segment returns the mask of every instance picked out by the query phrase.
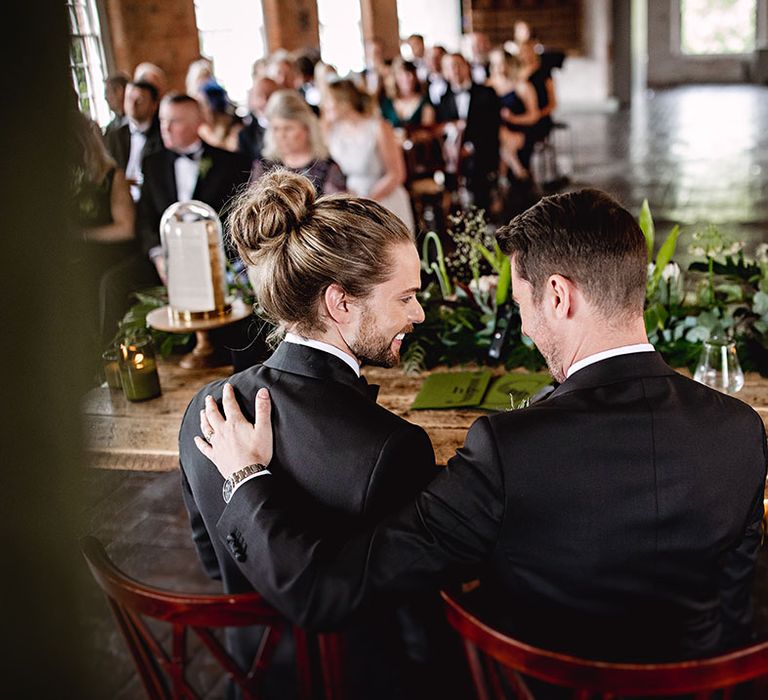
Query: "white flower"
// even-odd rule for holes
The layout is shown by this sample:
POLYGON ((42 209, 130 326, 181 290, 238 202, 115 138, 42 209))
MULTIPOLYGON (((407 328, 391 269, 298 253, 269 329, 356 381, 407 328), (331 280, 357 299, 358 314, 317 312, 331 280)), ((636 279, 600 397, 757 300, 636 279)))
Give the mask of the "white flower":
POLYGON ((757 246, 755 253, 755 257, 757 261, 761 262, 768 263, 768 243, 762 243, 757 246))
POLYGON ((676 283, 679 278, 680 278, 681 270, 678 264, 674 262, 671 262, 666 265, 662 271, 662 278, 665 282, 669 282, 676 283))
POLYGON ((742 250, 745 244, 743 241, 736 241, 730 246, 729 253, 733 255, 737 254, 741 250, 742 250))
POLYGON ((487 295, 495 291, 498 284, 498 275, 486 275, 480 277, 476 280, 472 279, 469 284, 469 288, 474 292, 479 292, 480 294, 487 295))

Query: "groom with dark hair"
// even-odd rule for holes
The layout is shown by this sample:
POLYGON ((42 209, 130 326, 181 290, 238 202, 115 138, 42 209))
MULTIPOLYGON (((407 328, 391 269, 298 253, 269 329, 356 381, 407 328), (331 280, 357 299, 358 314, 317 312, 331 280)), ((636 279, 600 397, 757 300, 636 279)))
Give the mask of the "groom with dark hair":
MULTIPOLYGON (((546 198, 498 231, 497 240, 512 262, 512 285, 525 333, 537 344, 559 386, 547 399, 520 410, 480 418, 472 426, 461 449, 415 501, 370 530, 341 540, 321 539, 285 497, 276 473, 245 484, 225 509, 217 527, 222 539, 237 531, 248 551, 239 568, 273 604, 303 626, 329 627, 339 624, 375 592, 433 585, 452 565, 474 566, 481 575, 485 613, 490 622, 531 643, 594 658, 643 661, 701 657, 749 640, 751 619, 750 594, 760 538, 766 471, 766 445, 763 421, 748 405, 675 373, 647 341, 643 315, 647 256, 644 238, 632 216, 610 197, 594 189, 546 198)), ((243 441, 217 440, 205 448, 224 476, 240 461, 270 462, 273 441, 263 414, 270 401, 260 400, 256 430, 243 441)), ((224 419, 211 409, 206 418, 217 432, 238 437, 237 415, 224 419)), ((320 471, 329 461, 318 456, 311 465, 320 471)))

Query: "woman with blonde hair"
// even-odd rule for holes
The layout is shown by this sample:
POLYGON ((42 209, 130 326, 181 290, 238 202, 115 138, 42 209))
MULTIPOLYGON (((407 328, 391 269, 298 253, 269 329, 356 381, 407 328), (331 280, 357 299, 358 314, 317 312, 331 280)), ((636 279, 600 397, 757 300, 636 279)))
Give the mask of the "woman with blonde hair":
POLYGON ((267 128, 264 135, 264 145, 261 158, 254 162, 251 180, 257 181, 267 172, 278 166, 307 177, 314 185, 318 195, 341 192, 346 189, 345 178, 340 168, 330 157, 322 136, 318 118, 296 90, 279 90, 270 97, 266 107, 267 128))
POLYGON ((407 176, 403 154, 391 124, 373 112, 371 96, 363 92, 350 80, 345 79, 330 83, 321 106, 322 115, 326 128, 326 141, 331 155, 347 177, 347 188, 351 193, 377 201, 397 215, 412 232, 415 228, 410 199, 403 185, 407 176))
POLYGON ((496 92, 501 101, 500 155, 502 163, 511 170, 515 178, 523 180, 530 178, 528 171, 521 162, 519 153, 525 146, 527 133, 539 121, 539 112, 535 90, 523 75, 521 60, 502 49, 497 47, 490 53, 490 76, 488 83, 496 92))

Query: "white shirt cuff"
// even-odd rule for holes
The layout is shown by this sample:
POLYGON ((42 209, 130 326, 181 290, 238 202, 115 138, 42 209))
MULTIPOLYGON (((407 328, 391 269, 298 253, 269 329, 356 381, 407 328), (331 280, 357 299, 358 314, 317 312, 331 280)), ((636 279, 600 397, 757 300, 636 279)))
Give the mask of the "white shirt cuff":
POLYGON ((239 488, 250 480, 254 479, 261 476, 271 474, 270 470, 263 470, 248 476, 236 484, 233 489, 232 494, 233 496, 239 488))

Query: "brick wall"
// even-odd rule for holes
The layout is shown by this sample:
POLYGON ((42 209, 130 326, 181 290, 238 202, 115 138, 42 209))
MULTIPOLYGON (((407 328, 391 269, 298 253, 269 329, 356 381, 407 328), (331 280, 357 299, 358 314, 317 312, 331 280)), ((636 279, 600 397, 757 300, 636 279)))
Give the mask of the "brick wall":
POLYGON ((486 33, 494 44, 501 43, 512 38, 514 21, 525 20, 531 25, 540 41, 547 46, 573 53, 581 54, 584 50, 582 32, 582 0, 462 0, 465 32, 478 31, 486 33))
POLYGON ((105 0, 104 4, 111 42, 115 69, 124 71, 132 75, 135 66, 142 61, 154 62, 167 72, 169 89, 183 90, 186 71, 189 63, 199 57, 199 42, 196 24, 193 0, 105 0))
POLYGON ((319 27, 316 0, 263 0, 263 7, 266 30, 268 50, 272 52, 281 48, 289 51, 310 47, 319 48, 319 27))

